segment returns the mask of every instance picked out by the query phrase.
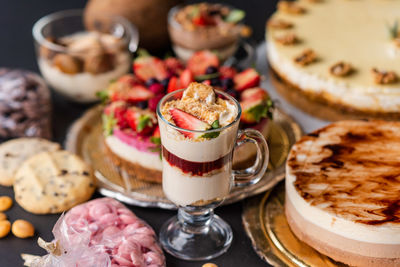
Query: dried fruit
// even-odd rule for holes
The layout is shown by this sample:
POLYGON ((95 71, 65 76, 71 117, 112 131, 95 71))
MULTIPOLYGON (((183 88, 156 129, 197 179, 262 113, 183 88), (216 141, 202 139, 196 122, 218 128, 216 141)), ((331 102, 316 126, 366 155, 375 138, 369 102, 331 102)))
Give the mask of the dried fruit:
POLYGON ((377 68, 373 68, 372 71, 373 76, 376 84, 389 84, 397 82, 397 75, 392 71, 378 70, 377 68))
POLYGON ((298 65, 304 66, 308 65, 313 62, 316 61, 316 55, 314 51, 310 49, 306 49, 298 56, 294 58, 295 63, 300 64, 298 65))
POLYGON ((335 76, 341 77, 349 75, 352 71, 353 70, 352 66, 348 63, 341 61, 339 62, 338 62, 332 66, 331 65, 330 72, 331 74, 335 76))

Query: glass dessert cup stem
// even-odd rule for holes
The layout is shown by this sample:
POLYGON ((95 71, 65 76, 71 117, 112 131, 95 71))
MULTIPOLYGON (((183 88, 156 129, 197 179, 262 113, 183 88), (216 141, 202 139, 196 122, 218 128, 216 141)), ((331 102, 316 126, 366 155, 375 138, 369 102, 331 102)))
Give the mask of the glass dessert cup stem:
POLYGON ((165 250, 172 255, 178 258, 186 260, 205 260, 214 258, 226 252, 230 246, 233 238, 233 234, 230 226, 218 216, 214 214, 214 207, 179 207, 178 211, 178 215, 171 218, 162 226, 160 233, 160 242, 165 250))

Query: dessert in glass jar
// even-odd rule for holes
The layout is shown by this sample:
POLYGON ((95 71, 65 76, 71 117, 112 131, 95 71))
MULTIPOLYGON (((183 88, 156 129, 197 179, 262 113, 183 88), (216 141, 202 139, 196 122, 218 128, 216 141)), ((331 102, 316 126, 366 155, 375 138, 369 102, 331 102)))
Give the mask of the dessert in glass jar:
POLYGON ((107 32, 87 31, 83 25, 81 10, 67 10, 48 15, 39 20, 33 27, 33 32, 39 68, 43 76, 50 86, 63 95, 76 102, 92 102, 98 100, 96 93, 104 89, 110 81, 119 77, 128 72, 131 65, 131 51, 135 51, 138 41, 138 34, 133 25, 121 17, 114 17, 113 22, 107 32))
POLYGON ((249 28, 244 26, 242 22, 245 16, 245 12, 222 4, 201 3, 182 6, 176 6, 169 12, 168 23, 168 29, 173 45, 173 49, 177 56, 183 60, 188 60, 193 53, 197 51, 207 49, 217 52, 220 59, 224 60, 234 54, 238 47, 241 34, 246 32, 249 28))
POLYGON ((219 205, 229 193, 233 186, 244 186, 256 183, 263 177, 268 165, 268 146, 262 134, 254 129, 239 130, 239 125, 241 110, 239 103, 232 96, 220 91, 216 91, 210 86, 199 83, 192 83, 184 90, 175 91, 165 96, 160 102, 157 108, 157 114, 159 123, 163 158, 163 190, 166 196, 179 207, 178 216, 171 219, 165 223, 160 232, 160 239, 164 249, 176 257, 189 260, 201 260, 213 258, 225 252, 229 247, 232 240, 232 231, 229 225, 219 217, 213 215, 213 209, 219 205), (249 142, 255 144, 257 148, 257 159, 252 167, 244 170, 232 171, 232 161, 234 148, 249 142))

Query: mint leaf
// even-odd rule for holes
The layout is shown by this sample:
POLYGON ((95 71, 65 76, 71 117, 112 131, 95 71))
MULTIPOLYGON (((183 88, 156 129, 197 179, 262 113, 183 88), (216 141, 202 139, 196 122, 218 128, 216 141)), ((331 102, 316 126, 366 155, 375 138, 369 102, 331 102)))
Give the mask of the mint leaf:
POLYGON ((143 48, 139 48, 136 53, 137 53, 138 57, 147 57, 152 55, 147 51, 147 50, 143 48))
POLYGON ((212 128, 215 129, 220 128, 219 120, 215 120, 211 125, 212 128))
MULTIPOLYGON (((207 133, 201 136, 203 138, 209 138, 207 139, 215 138, 219 136, 220 132, 210 132, 212 133, 207 133)), ((217 129, 220 128, 219 120, 215 120, 211 125, 212 130, 213 129, 217 129)))
POLYGON ((152 143, 157 145, 161 145, 161 141, 160 137, 156 137, 152 136, 150 139, 150 143, 151 141, 152 143))
POLYGON ((392 24, 394 25, 387 25, 387 28, 390 38, 393 39, 397 38, 399 34, 399 25, 397 20, 392 24))
POLYGON ((215 138, 219 136, 220 132, 210 132, 212 133, 207 133, 202 135, 201 137, 204 138, 210 139, 215 138))
POLYGON ((255 121, 258 122, 262 119, 267 117, 271 119, 272 119, 274 104, 272 100, 268 99, 268 100, 258 105, 251 108, 246 112, 250 114, 251 114, 255 121))
POLYGON ((102 103, 106 103, 108 101, 109 97, 107 89, 104 90, 100 91, 99 90, 96 94, 97 97, 100 98, 100 99, 102 103))
POLYGON ((236 23, 243 19, 244 18, 246 14, 243 10, 237 9, 232 9, 229 14, 224 18, 225 21, 231 23, 236 23))
POLYGON ((200 14, 200 10, 198 5, 194 5, 193 4, 192 9, 190 13, 190 17, 194 18, 199 16, 200 14))
POLYGON ((151 119, 149 115, 142 115, 139 117, 139 121, 137 127, 137 131, 139 132, 146 128, 146 126, 152 126, 152 124, 151 119))
POLYGON ((105 136, 109 136, 113 134, 113 129, 117 123, 117 121, 115 118, 113 113, 107 114, 103 113, 102 115, 103 127, 104 134, 105 136))

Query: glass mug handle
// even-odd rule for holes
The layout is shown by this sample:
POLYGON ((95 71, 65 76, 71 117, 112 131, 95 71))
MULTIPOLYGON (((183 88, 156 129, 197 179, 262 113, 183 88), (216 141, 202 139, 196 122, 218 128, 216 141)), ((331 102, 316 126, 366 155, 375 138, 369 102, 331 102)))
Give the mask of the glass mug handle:
POLYGON ((262 178, 266 171, 268 166, 269 158, 269 151, 267 143, 263 135, 259 131, 252 129, 246 129, 244 130, 239 130, 235 146, 235 149, 247 143, 251 143, 255 145, 257 150, 256 159, 253 165, 245 169, 239 170, 233 170, 234 181, 234 185, 240 187, 254 184, 258 182, 262 178))

